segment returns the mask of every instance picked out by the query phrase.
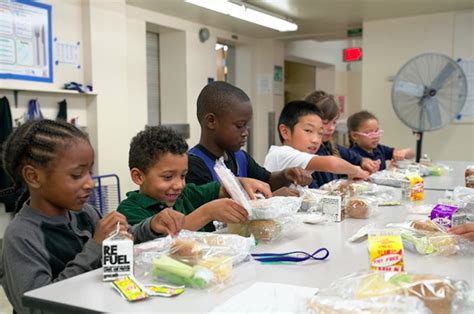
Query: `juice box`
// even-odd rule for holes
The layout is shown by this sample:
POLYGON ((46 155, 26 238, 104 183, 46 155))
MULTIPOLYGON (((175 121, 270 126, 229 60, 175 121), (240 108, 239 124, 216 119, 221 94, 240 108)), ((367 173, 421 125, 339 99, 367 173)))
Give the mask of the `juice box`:
POLYGON ((424 199, 424 181, 422 177, 418 175, 411 175, 406 177, 407 181, 405 181, 404 188, 406 189, 405 194, 407 198, 411 201, 420 201, 424 199))
POLYGON ((376 231, 368 234, 368 245, 370 265, 371 270, 383 271, 387 271, 391 272, 396 271, 404 271, 404 253, 401 235, 390 231, 376 231))
POLYGON ((104 240, 102 244, 103 281, 111 281, 127 275, 133 275, 133 241, 125 235, 119 232, 115 232, 104 240))

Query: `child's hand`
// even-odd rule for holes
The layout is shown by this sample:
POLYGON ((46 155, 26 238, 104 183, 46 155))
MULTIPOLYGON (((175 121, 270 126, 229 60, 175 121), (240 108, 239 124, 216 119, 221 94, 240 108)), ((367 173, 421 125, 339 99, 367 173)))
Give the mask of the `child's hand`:
POLYGON ((311 184, 311 183, 313 179, 310 172, 300 167, 293 167, 289 168, 284 169, 284 175, 286 180, 297 185, 305 186, 311 184))
POLYGON ((185 216, 181 213, 174 210, 170 208, 165 208, 160 212, 155 215, 152 219, 150 223, 150 228, 156 233, 164 234, 168 234, 174 236, 183 228, 185 221, 185 216))
POLYGON ((238 178, 243 187, 248 194, 251 199, 255 199, 255 193, 258 192, 262 193, 265 197, 266 198, 268 198, 272 196, 271 190, 268 184, 258 180, 250 178, 238 178))
POLYGON ((300 195, 298 190, 287 187, 282 187, 273 192, 272 196, 294 196, 299 197, 300 195))
POLYGON ((369 172, 366 171, 361 169, 362 168, 358 166, 354 166, 357 168, 355 173, 351 175, 349 175, 349 179, 358 179, 367 180, 369 177, 369 172))
POLYGON ((247 210, 234 200, 227 198, 222 198, 220 199, 214 200, 204 205, 205 210, 210 218, 210 221, 215 220, 226 223, 242 223, 248 220, 248 214, 247 210))
POLYGON ((367 158, 362 158, 360 166, 361 166, 361 168, 369 172, 369 173, 373 173, 378 171, 380 167, 381 162, 380 159, 374 160, 367 158))
POLYGON ((406 155, 406 154, 405 150, 401 149, 394 149, 392 159, 396 161, 399 160, 404 160, 406 155))
POLYGON ((126 219, 123 215, 116 211, 114 211, 105 216, 104 218, 100 219, 96 225, 94 234, 93 238, 98 244, 102 244, 102 241, 111 233, 116 230, 117 224, 118 222, 120 225, 120 232, 124 233, 128 233, 127 228, 128 230, 128 223, 126 219))
POLYGON ((453 234, 462 236, 470 240, 470 241, 474 241, 474 223, 466 223, 461 225, 455 226, 448 231, 453 234))

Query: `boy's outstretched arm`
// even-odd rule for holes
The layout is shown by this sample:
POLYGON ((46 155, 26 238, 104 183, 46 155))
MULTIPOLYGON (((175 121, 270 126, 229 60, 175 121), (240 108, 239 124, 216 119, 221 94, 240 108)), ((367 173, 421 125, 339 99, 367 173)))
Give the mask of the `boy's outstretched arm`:
POLYGON ((269 180, 269 184, 272 191, 274 191, 282 187, 290 185, 292 183, 304 186, 309 185, 312 181, 312 177, 310 172, 300 167, 290 167, 292 168, 287 168, 282 171, 278 171, 272 172, 269 180))
POLYGON ((332 156, 319 156, 315 155, 308 164, 306 169, 315 171, 328 172, 338 174, 345 174, 352 178, 367 180, 369 176, 369 172, 362 170, 359 166, 355 166, 338 157, 332 156))

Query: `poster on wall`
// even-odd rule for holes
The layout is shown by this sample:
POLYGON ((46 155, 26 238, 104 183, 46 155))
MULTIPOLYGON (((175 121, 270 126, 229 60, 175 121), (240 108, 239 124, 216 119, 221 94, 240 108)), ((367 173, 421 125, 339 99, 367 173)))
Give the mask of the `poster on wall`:
POLYGON ((51 6, 44 4, 27 0, 0 0, 0 79, 12 79, 45 82, 53 82, 52 59, 51 16, 51 6))

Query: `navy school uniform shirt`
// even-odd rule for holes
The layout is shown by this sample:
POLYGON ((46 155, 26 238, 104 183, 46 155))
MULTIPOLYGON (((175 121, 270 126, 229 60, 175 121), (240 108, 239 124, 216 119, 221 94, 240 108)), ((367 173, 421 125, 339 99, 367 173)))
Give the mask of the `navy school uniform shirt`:
POLYGON ((356 153, 360 155, 362 157, 370 158, 371 160, 375 160, 379 159, 381 162, 379 170, 384 170, 386 167, 386 161, 392 159, 393 155, 394 148, 379 144, 376 147, 372 152, 368 152, 355 144, 355 145, 350 148, 351 151, 356 153))
MULTIPOLYGON (((335 145, 338 151, 341 158, 350 163, 354 165, 360 165, 362 158, 360 155, 341 145, 335 145)), ((313 182, 319 187, 329 182, 337 179, 342 176, 332 173, 326 172, 318 172, 316 171, 312 173, 313 178, 313 182)), ((328 142, 321 144, 316 154, 320 156, 331 156, 331 142, 328 142)))
MULTIPOLYGON (((204 160, 192 153, 189 153, 188 166, 188 172, 186 176, 186 183, 192 183, 200 185, 214 181, 213 174, 206 164, 204 160)), ((244 155, 244 163, 246 164, 245 175, 242 176, 256 179, 268 183, 270 178, 271 173, 263 167, 258 164, 247 152, 241 150, 239 153, 244 155)), ((239 176, 238 165, 236 155, 234 152, 226 152, 227 159, 224 162, 229 169, 237 176, 239 176)), ((198 149, 208 158, 214 163, 218 157, 213 154, 202 145, 198 144, 193 149, 198 149)))

